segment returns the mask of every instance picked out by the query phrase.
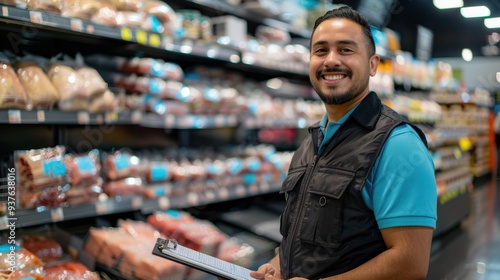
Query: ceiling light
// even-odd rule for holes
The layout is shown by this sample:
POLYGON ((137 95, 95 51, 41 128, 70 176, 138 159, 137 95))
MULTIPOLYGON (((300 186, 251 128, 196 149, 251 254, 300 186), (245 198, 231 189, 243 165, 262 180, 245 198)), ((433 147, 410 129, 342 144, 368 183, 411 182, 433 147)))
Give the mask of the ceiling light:
POLYGON ((465 47, 462 51, 462 58, 466 61, 471 61, 473 57, 472 51, 470 49, 466 48, 465 47))
POLYGON ((434 6, 440 9, 458 8, 463 7, 463 0, 433 0, 434 6))
POLYGON ((481 17, 485 17, 490 16, 490 11, 488 7, 484 6, 474 6, 470 7, 464 7, 460 9, 460 11, 463 17, 468 18, 481 17))
POLYGON ((496 17, 494 18, 486 18, 484 21, 485 26, 488 28, 500 28, 500 17, 496 17))

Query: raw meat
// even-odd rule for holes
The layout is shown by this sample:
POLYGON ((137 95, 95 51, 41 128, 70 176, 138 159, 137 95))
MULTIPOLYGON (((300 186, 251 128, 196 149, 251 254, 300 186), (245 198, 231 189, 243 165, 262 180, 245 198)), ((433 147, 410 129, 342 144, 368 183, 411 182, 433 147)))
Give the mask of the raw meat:
POLYGON ((16 66, 17 70, 17 74, 21 82, 27 93, 30 102, 33 107, 49 107, 55 104, 60 98, 59 92, 54 86, 48 77, 40 67, 36 63, 28 61, 20 61, 16 66))
POLYGON ((26 92, 14 70, 14 68, 8 63, 0 61, 0 108, 25 108, 28 104, 28 97, 26 92))

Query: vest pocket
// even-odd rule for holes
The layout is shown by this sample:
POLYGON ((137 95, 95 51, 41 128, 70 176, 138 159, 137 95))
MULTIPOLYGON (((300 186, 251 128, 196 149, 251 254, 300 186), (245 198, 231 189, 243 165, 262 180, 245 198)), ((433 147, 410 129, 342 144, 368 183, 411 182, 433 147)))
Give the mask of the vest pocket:
POLYGON ((305 165, 304 167, 299 167, 290 169, 286 178, 283 182, 281 187, 280 194, 285 194, 286 204, 285 208, 280 218, 280 232, 283 237, 286 237, 288 234, 289 227, 291 223, 296 212, 297 206, 297 198, 300 184, 306 169, 305 165))
POLYGON ((351 183, 355 175, 355 171, 323 167, 316 173, 312 182, 308 187, 307 196, 305 204, 304 215, 301 223, 300 232, 300 237, 301 241, 318 245, 329 248, 338 248, 341 244, 341 239, 343 220, 343 195, 351 183))

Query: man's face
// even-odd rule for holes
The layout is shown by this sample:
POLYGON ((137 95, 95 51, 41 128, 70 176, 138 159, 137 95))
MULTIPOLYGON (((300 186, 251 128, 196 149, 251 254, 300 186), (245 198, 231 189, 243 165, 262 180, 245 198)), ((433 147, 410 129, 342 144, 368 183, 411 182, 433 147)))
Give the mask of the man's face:
POLYGON ((319 25, 315 31, 311 39, 311 55, 309 71, 310 80, 313 87, 322 100, 327 104, 343 104, 357 98, 362 99, 369 91, 368 85, 369 77, 375 75, 379 59, 376 55, 370 56, 368 38, 363 34, 362 27, 352 21, 341 18, 334 18, 326 20, 319 25))

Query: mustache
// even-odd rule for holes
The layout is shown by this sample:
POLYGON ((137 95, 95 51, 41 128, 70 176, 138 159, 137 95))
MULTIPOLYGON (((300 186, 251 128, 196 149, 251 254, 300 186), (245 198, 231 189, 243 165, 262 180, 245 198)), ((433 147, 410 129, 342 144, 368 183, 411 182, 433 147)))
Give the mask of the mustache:
POLYGON ((333 72, 338 73, 345 74, 345 75, 350 77, 352 73, 349 69, 345 68, 336 67, 332 68, 327 68, 319 70, 316 73, 318 79, 323 75, 333 72))

